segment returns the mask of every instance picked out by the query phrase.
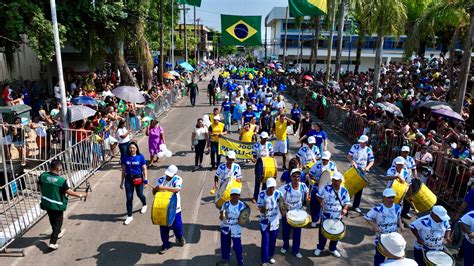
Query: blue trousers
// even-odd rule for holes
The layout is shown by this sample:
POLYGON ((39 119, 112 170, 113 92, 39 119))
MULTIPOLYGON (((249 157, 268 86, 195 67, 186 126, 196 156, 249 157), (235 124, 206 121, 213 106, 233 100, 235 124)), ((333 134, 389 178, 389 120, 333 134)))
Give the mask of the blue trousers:
MULTIPOLYGON (((414 258, 418 265, 420 266, 424 266, 426 265, 424 260, 423 251, 420 249, 414 248, 414 258)), ((466 252, 465 254, 467 254, 466 252)))
POLYGON ((223 112, 224 120, 224 124, 227 130, 227 131, 231 131, 231 112, 227 111, 225 111, 223 112))
POLYGON ((266 189, 266 184, 264 183, 262 183, 263 175, 263 163, 261 159, 262 158, 258 158, 256 163, 255 166, 255 184, 253 197, 256 201, 258 198, 258 197, 260 190, 260 186, 262 186, 262 190, 266 189))
POLYGON ((262 238, 261 243, 261 254, 262 264, 265 263, 269 263, 270 259, 274 256, 275 252, 276 241, 278 234, 278 229, 271 231, 270 229, 270 225, 268 225, 266 229, 267 230, 262 231, 261 229, 262 238))
POLYGON ((311 214, 312 222, 319 222, 321 213, 320 210, 320 204, 318 200, 317 199, 317 190, 313 189, 311 191, 310 206, 311 210, 311 214))
POLYGON ((230 260, 231 250, 231 240, 233 243, 233 248, 236 255, 239 266, 243 265, 243 251, 240 237, 236 238, 231 237, 231 233, 225 234, 221 231, 221 247, 222 259, 227 262, 231 261, 230 260))
POLYGON ((292 250, 295 254, 299 253, 301 240, 301 234, 302 228, 297 227, 293 227, 287 223, 286 216, 282 216, 282 236, 284 244, 283 243, 283 248, 287 250, 289 249, 289 240, 291 229, 293 229, 293 237, 292 250))
POLYGON ((464 266, 470 266, 474 265, 474 244, 472 244, 465 238, 464 237, 462 245, 464 252, 464 266))
POLYGON ((144 185, 142 184, 138 186, 133 185, 133 181, 132 181, 131 177, 126 177, 124 182, 126 195, 126 202, 127 214, 130 218, 132 216, 133 204, 133 193, 136 189, 136 193, 143 205, 146 205, 146 198, 143 193, 144 185))
POLYGON ((170 248, 169 235, 170 230, 173 230, 174 234, 175 235, 177 239, 181 239, 183 237, 183 233, 182 222, 181 212, 177 213, 176 214, 175 219, 172 225, 168 227, 169 226, 160 226, 160 234, 163 245, 163 248, 170 248))
MULTIPOLYGON (((327 238, 323 236, 321 227, 319 230, 319 242, 317 246, 317 249, 322 250, 324 250, 325 247, 327 242, 327 238)), ((329 244, 329 249, 330 251, 334 251, 337 250, 337 245, 338 241, 333 241, 331 240, 329 244)))
POLYGON ((374 264, 374 266, 378 266, 384 262, 385 262, 386 258, 381 254, 377 248, 378 247, 375 247, 374 264))
POLYGON ((128 148, 129 142, 125 143, 120 143, 119 146, 120 155, 121 155, 120 159, 122 160, 123 156, 127 154, 127 150, 128 148))

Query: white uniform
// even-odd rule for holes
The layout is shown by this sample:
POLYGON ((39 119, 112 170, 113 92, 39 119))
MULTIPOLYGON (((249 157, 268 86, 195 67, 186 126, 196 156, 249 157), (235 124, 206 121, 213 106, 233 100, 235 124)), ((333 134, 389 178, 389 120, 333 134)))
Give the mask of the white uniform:
POLYGON ((266 141, 265 145, 262 145, 261 142, 258 142, 253 145, 253 149, 252 154, 258 158, 264 157, 268 157, 272 156, 274 152, 272 143, 268 141, 266 141))
MULTIPOLYGON (((391 208, 386 207, 383 203, 372 208, 364 217, 367 220, 375 222, 380 228, 382 234, 396 232, 397 230, 398 223, 400 219, 401 215, 401 210, 402 210, 401 206, 397 204, 393 204, 391 208)), ((379 240, 379 236, 378 234, 375 240, 375 244, 377 244, 379 240)))
POLYGON ((322 219, 341 219, 341 212, 344 206, 351 204, 349 193, 345 187, 341 186, 339 190, 337 195, 338 195, 341 202, 337 199, 335 190, 332 185, 327 185, 318 191, 317 196, 322 199, 324 202, 322 210, 322 219))
POLYGON ((299 182, 299 186, 296 190, 292 187, 291 183, 286 184, 282 186, 278 189, 282 194, 283 198, 285 201, 289 206, 288 212, 289 211, 302 209, 303 205, 303 200, 306 195, 309 191, 309 189, 305 183, 303 183, 299 182))
MULTIPOLYGON (((171 180, 167 181, 166 179, 166 175, 164 175, 157 179, 155 186, 162 186, 176 188, 182 188, 182 183, 183 181, 181 177, 177 175, 174 176, 171 180)), ((180 192, 177 192, 176 194, 177 198, 177 202, 176 213, 182 212, 181 211, 181 203, 180 192)))
POLYGON ((220 228, 223 233, 227 235, 227 234, 231 233, 231 237, 234 238, 240 238, 241 236, 241 232, 242 228, 238 223, 238 219, 242 210, 245 208, 245 205, 240 199, 236 205, 232 205, 230 201, 226 201, 222 206, 220 210, 225 212, 225 218, 221 223, 220 228))
MULTIPOLYGON (((416 169, 416 163, 413 157, 409 156, 406 157, 405 162, 404 169, 406 169, 410 176, 410 180, 411 179, 413 178, 412 173, 413 169, 416 169)), ((395 167, 396 164, 395 163, 396 158, 394 159, 393 159, 391 167, 395 167)))
POLYGON ((371 148, 367 146, 365 148, 361 148, 360 144, 354 144, 351 148, 349 152, 349 155, 351 155, 353 159, 356 163, 358 167, 362 169, 366 167, 367 166, 369 162, 374 161, 374 156, 373 152, 371 148))
MULTIPOLYGON (((461 221, 463 223, 466 225, 467 225, 471 232, 474 232, 474 211, 471 211, 462 216, 461 221)), ((465 238, 472 244, 474 245, 474 238, 470 238, 467 234, 465 234, 465 238)))
POLYGON ((338 172, 336 164, 332 161, 329 161, 327 165, 323 165, 322 161, 318 161, 313 165, 309 171, 310 174, 315 177, 316 180, 319 181, 319 178, 322 172, 326 170, 332 171, 334 172, 338 172))
MULTIPOLYGON (((412 181, 411 176, 408 170, 404 168, 402 168, 401 172, 397 172, 397 169, 394 167, 392 167, 387 170, 386 176, 398 176, 404 181, 410 184, 411 184, 412 181)), ((387 188, 391 188, 393 184, 394 180, 391 180, 387 182, 387 188)))
POLYGON ((270 231, 278 230, 279 227, 280 211, 278 200, 284 196, 278 189, 274 191, 273 195, 269 196, 267 195, 266 190, 262 190, 259 194, 257 201, 257 206, 266 208, 266 212, 260 216, 259 222, 261 231, 265 231, 269 225, 270 227, 270 231))
POLYGON ((215 176, 218 178, 220 184, 221 184, 225 181, 230 177, 231 177, 237 180, 241 180, 242 176, 241 169, 240 165, 236 163, 232 163, 231 167, 227 169, 226 163, 221 163, 217 169, 215 176))
MULTIPOLYGON (((450 226, 449 221, 442 221, 439 223, 435 222, 429 214, 416 219, 413 223, 409 224, 411 229, 415 229, 418 233, 420 237, 424 242, 424 248, 431 250, 443 250, 443 240, 446 232, 451 230, 450 226)), ((414 247, 419 250, 424 249, 415 239, 414 243, 414 247)))
POLYGON ((302 164, 302 165, 306 165, 308 163, 312 161, 316 162, 320 155, 320 151, 318 147, 315 145, 314 144, 312 148, 308 147, 310 146, 304 145, 305 146, 301 147, 296 155, 300 160, 302 164))

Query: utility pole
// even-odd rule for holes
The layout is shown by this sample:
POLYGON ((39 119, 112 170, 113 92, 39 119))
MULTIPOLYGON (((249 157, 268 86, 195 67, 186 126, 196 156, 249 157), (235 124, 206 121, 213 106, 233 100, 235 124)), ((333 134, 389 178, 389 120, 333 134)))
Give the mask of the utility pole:
POLYGON ((175 30, 174 21, 174 0, 172 0, 171 3, 171 56, 172 68, 174 69, 175 63, 174 52, 175 54, 174 39, 175 30))
MULTIPOLYGON (((196 42, 197 35, 197 31, 196 24, 197 26, 196 15, 196 8, 197 7, 193 6, 193 23, 194 29, 193 36, 194 34, 194 39, 196 42)), ((195 46, 194 53, 194 57, 197 61, 197 52, 198 54, 197 48, 197 44, 195 46)))
POLYGON ((285 23, 285 27, 284 42, 283 59, 283 68, 286 69, 286 59, 287 41, 288 23, 289 9, 288 5, 286 8, 285 23))
POLYGON ((200 21, 201 23, 201 18, 196 18, 196 22, 195 29, 199 31, 195 33, 195 37, 197 42, 196 43, 196 59, 198 63, 200 59, 200 53, 201 39, 202 31, 200 21))
POLYGON ((186 10, 190 10, 189 9, 188 7, 187 9, 185 4, 183 4, 183 9, 182 7, 183 12, 183 16, 184 30, 184 56, 185 62, 188 62, 188 55, 187 50, 188 52, 187 41, 187 33, 186 16, 186 10))
POLYGON ((160 59, 159 66, 160 70, 159 75, 160 73, 159 79, 160 83, 163 83, 164 65, 165 67, 164 61, 163 63, 164 59, 163 53, 164 51, 164 44, 163 40, 164 36, 164 32, 163 27, 164 29, 163 20, 163 9, 164 7, 163 0, 160 0, 160 28, 160 59))
POLYGON ((265 53, 264 57, 264 61, 267 62, 267 22, 268 16, 266 16, 265 19, 265 28, 264 26, 265 32, 265 38, 264 49, 265 53))

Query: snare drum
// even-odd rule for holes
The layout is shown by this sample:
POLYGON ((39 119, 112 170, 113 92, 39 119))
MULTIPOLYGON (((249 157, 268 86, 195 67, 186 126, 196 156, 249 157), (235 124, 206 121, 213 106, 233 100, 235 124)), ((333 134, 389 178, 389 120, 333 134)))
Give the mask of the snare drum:
POLYGON ((225 202, 229 200, 230 200, 230 193, 231 189, 236 188, 242 189, 242 185, 239 181, 238 183, 234 178, 229 177, 222 183, 218 190, 215 194, 215 203, 217 208, 220 209, 225 202))
POLYGON ((446 266, 450 266, 455 265, 455 261, 453 257, 448 253, 442 250, 438 251, 426 251, 422 254, 424 254, 424 260, 426 264, 426 265, 431 266, 439 265, 446 266))
POLYGON ((310 223, 311 221, 311 219, 307 212, 303 210, 291 210, 286 213, 286 218, 289 225, 293 227, 303 227, 310 223))
POLYGON ((244 226, 248 223, 250 215, 251 210, 247 203, 243 203, 245 204, 245 208, 241 211, 239 216, 238 219, 238 224, 242 226, 244 226))
POLYGON ((341 220, 337 219, 326 219, 322 224, 321 231, 322 229, 322 235, 328 239, 333 241, 337 241, 342 239, 345 235, 346 228, 344 223, 341 220))
POLYGON ((267 179, 271 177, 274 178, 276 178, 277 174, 277 163, 275 158, 271 157, 262 157, 261 160, 262 160, 263 168, 263 177, 261 182, 265 184, 267 179))
POLYGON ((409 184, 406 182, 402 182, 398 179, 395 179, 392 185, 392 189, 395 191, 396 195, 394 201, 396 204, 400 204, 404 197, 409 187, 409 184))
POLYGON ((412 189, 413 191, 412 202, 416 212, 419 213, 423 213, 431 210, 434 205, 436 204, 437 200, 437 198, 435 194, 424 184, 418 179, 414 179, 412 182, 412 189))
POLYGON ((167 226, 171 226, 173 223, 175 218, 177 205, 177 197, 175 193, 167 191, 162 191, 155 194, 154 202, 153 202, 151 215, 152 223, 156 225, 167 226))
POLYGON ((368 179, 365 175, 364 173, 353 167, 351 167, 343 175, 344 179, 342 183, 342 187, 343 185, 348 191, 351 198, 357 193, 370 184, 369 180, 368 179))

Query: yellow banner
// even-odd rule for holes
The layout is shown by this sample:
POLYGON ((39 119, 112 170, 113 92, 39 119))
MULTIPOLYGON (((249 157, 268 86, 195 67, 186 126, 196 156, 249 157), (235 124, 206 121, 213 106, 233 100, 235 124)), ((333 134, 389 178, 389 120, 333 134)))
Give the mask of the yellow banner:
POLYGON ((220 137, 219 140, 219 154, 223 156, 226 156, 227 152, 231 150, 233 150, 236 154, 236 158, 239 159, 252 159, 253 157, 252 152, 254 143, 248 142, 243 142, 231 139, 224 137, 220 137))

